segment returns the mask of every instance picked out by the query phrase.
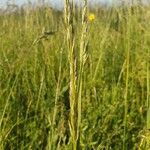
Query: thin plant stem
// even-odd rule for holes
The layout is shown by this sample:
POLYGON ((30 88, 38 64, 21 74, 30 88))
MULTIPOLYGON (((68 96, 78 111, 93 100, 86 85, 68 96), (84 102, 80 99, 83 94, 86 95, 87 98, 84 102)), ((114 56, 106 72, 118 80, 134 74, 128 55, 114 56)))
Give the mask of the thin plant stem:
POLYGON ((76 81, 77 77, 76 70, 76 59, 75 46, 75 42, 74 25, 74 18, 73 20, 74 14, 73 15, 74 11, 73 13, 74 2, 69 0, 65 0, 65 17, 64 15, 66 28, 67 29, 66 34, 66 39, 68 51, 69 62, 70 74, 70 87, 69 91, 70 105, 70 118, 69 123, 71 136, 73 145, 73 149, 75 150, 77 147, 77 122, 78 118, 77 103, 77 85, 76 81))

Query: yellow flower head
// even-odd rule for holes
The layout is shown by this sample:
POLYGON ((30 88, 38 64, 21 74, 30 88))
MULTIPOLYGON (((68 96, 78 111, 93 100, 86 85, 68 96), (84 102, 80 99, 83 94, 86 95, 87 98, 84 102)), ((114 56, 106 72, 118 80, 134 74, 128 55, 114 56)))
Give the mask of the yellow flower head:
POLYGON ((88 17, 89 22, 90 21, 94 21, 95 19, 95 15, 94 14, 90 14, 88 17))

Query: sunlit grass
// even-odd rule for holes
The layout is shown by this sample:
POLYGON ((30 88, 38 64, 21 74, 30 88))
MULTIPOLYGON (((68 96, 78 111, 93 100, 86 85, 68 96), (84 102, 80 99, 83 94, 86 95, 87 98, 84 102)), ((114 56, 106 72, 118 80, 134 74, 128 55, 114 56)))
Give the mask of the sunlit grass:
POLYGON ((87 8, 86 0, 82 10, 75 8, 72 10, 66 9, 66 13, 48 8, 48 6, 31 9, 20 10, 17 12, 0 14, 0 22, 1 26, 0 31, 0 149, 71 149, 105 149, 111 149, 115 150, 122 149, 149 149, 149 139, 150 115, 149 111, 150 81, 150 61, 150 53, 149 49, 150 45, 150 27, 150 15, 148 6, 120 7, 106 9, 102 7, 92 8, 87 8))

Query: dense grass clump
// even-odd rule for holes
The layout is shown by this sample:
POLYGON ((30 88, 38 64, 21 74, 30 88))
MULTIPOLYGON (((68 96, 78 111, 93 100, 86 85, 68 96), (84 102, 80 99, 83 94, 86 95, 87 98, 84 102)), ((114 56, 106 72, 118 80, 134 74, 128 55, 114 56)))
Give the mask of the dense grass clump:
POLYGON ((1 26, 0 31, 0 150, 15 149, 21 150, 24 149, 44 149, 48 150, 63 149, 108 150, 106 149, 120 150, 137 149, 146 150, 150 149, 149 140, 150 142, 150 109, 149 105, 150 101, 150 26, 150 17, 149 6, 135 5, 137 6, 120 6, 108 8, 101 7, 87 8, 87 4, 85 0, 83 8, 75 7, 66 3, 66 12, 56 10, 44 5, 41 7, 30 8, 30 6, 13 12, 5 12, 0 14, 0 22, 1 26), (96 16, 92 20, 88 20, 88 16, 92 13, 96 16))

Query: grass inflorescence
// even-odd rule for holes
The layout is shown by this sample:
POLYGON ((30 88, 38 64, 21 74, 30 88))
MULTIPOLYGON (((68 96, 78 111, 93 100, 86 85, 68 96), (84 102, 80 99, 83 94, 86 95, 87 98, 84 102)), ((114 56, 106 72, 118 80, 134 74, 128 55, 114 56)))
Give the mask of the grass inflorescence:
POLYGON ((132 5, 124 5, 112 7, 98 6, 92 7, 88 6, 87 0, 83 0, 81 7, 77 6, 70 0, 64 0, 65 5, 64 10, 57 10, 47 5, 38 6, 33 8, 30 5, 13 11, 0 11, 0 22, 1 26, 0 31, 0 150, 11 149, 44 149, 48 150, 63 149, 80 149, 107 150, 111 149, 115 150, 124 149, 122 150, 133 149, 146 150, 150 149, 149 140, 150 142, 150 87, 150 37, 150 17, 149 6, 140 4, 132 5))

